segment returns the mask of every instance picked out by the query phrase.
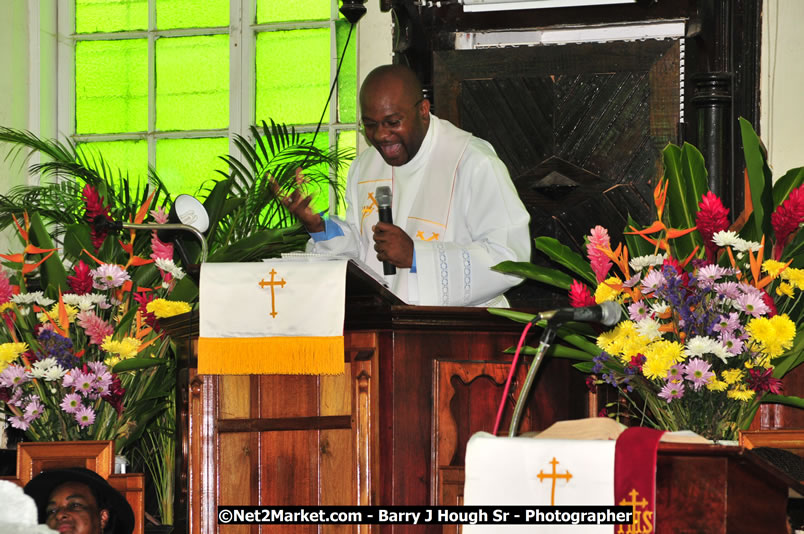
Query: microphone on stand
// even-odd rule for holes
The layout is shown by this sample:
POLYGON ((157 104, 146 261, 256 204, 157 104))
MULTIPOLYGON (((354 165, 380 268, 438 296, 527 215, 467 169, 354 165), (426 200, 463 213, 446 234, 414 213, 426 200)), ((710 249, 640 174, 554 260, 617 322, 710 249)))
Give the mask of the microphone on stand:
MULTIPOLYGON (((393 224, 392 217, 392 197, 391 188, 387 186, 381 186, 376 188, 375 195, 378 207, 379 221, 386 223, 393 224)), ((383 261, 383 273, 386 275, 392 275, 396 274, 396 269, 394 265, 387 261, 383 261)))
POLYGON ((597 322, 607 326, 615 326, 619 321, 622 314, 622 309, 620 305, 613 301, 606 301, 599 305, 576 308, 562 308, 540 312, 532 322, 540 320, 546 320, 553 323, 570 321, 583 322, 597 322))
POLYGON ((200 270, 200 264, 206 261, 208 254, 208 247, 206 239, 203 234, 209 228, 209 217, 203 205, 196 199, 189 195, 182 194, 177 196, 168 217, 168 223, 163 224, 151 223, 134 223, 120 222, 108 219, 103 215, 96 216, 92 222, 95 227, 108 232, 116 233, 126 229, 132 229, 157 230, 157 238, 166 243, 173 243, 187 273, 198 283, 198 274, 200 270), (187 252, 180 236, 182 231, 190 232, 198 239, 200 246, 198 264, 191 263, 187 252))

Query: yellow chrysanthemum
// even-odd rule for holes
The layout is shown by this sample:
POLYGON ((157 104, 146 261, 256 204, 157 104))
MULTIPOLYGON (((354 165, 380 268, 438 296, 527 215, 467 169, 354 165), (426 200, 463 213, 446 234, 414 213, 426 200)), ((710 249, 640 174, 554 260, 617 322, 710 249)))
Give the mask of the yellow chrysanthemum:
POLYGON ((650 379, 665 379, 669 370, 673 365, 682 361, 686 358, 683 346, 677 342, 661 339, 650 344, 646 347, 643 353, 646 359, 643 369, 643 374, 650 379))
POLYGON ((23 353, 29 349, 26 343, 4 343, 0 345, 0 363, 4 367, 18 358, 23 353))
MULTIPOLYGON (((79 309, 71 305, 65 305, 65 309, 67 313, 68 322, 72 324, 79 311, 79 309)), ((58 322, 59 314, 59 304, 54 304, 48 312, 51 319, 58 322)), ((47 315, 43 312, 37 314, 38 321, 43 324, 50 322, 47 315)))
POLYGON ((776 294, 779 296, 786 296, 790 298, 794 298, 794 286, 787 282, 781 282, 779 286, 776 289, 776 294))
POLYGON ((8 310, 12 310, 16 309, 15 304, 10 301, 0 305, 0 313, 4 312, 8 310))
POLYGON ((788 267, 781 275, 781 278, 789 282, 798 289, 804 289, 804 269, 792 268, 788 267))
POLYGON ((737 387, 728 391, 727 393, 727 397, 733 399, 741 401, 746 402, 750 400, 754 397, 755 393, 753 390, 747 388, 743 384, 737 387))
POLYGON ((110 356, 106 358, 105 357, 104 362, 109 368, 113 368, 116 364, 123 360, 118 356, 110 356))
POLYGON ((721 375, 726 384, 730 385, 735 384, 742 381, 744 372, 740 369, 730 369, 722 371, 721 375))
POLYGON ((610 277, 600 284, 598 286, 595 291, 595 301, 599 304, 606 301, 615 301, 621 292, 618 290, 613 288, 608 284, 621 284, 621 280, 616 277, 610 277))
POLYGON ((153 313, 158 318, 166 318, 188 312, 192 309, 187 302, 179 301, 171 301, 159 298, 148 303, 146 307, 147 311, 153 313))
POLYGON ((771 358, 775 358, 783 355, 785 351, 791 347, 795 334, 795 325, 786 314, 781 314, 770 318, 755 318, 750 320, 746 327, 746 331, 749 333, 750 339, 758 345, 760 351, 771 358))
POLYGON ((121 359, 131 358, 137 354, 142 341, 135 338, 127 337, 120 341, 113 340, 111 336, 107 336, 101 346, 102 349, 114 355, 117 355, 121 359))
POLYGON ((717 391, 715 392, 724 391, 728 388, 728 384, 725 381, 719 380, 713 377, 710 381, 706 383, 706 388, 711 391, 717 391))
POLYGON ((642 335, 635 329, 636 324, 631 321, 623 321, 613 329, 598 336, 597 341, 597 345, 608 353, 617 357, 624 362, 630 362, 632 357, 638 354, 643 353, 650 342, 648 338, 642 335))
POLYGON ((770 259, 765 261, 762 265, 762 269, 769 274, 772 278, 776 278, 782 271, 785 267, 785 263, 770 259))

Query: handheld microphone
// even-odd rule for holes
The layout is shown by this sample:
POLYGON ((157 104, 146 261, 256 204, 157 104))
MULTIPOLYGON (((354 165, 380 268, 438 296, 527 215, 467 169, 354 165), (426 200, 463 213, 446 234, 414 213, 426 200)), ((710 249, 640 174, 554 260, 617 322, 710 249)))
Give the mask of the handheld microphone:
POLYGON ((576 308, 563 308, 541 312, 537 314, 535 321, 544 320, 555 322, 577 321, 578 322, 597 322, 607 326, 615 326, 619 321, 622 314, 622 309, 620 305, 613 301, 606 301, 599 305, 576 308))
MULTIPOLYGON (((391 188, 387 186, 381 186, 376 188, 375 195, 378 207, 379 221, 386 223, 393 224, 392 219, 392 197, 391 188)), ((383 261, 383 273, 386 275, 392 275, 396 274, 396 269, 394 265, 386 261, 383 261)))

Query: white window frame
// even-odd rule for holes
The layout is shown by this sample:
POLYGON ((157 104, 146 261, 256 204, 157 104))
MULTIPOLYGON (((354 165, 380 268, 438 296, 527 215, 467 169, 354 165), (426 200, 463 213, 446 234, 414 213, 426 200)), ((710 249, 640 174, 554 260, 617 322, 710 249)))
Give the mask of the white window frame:
MULTIPOLYGON (((233 139, 236 133, 252 140, 249 128, 255 121, 256 79, 256 36, 258 32, 297 29, 330 28, 330 87, 333 82, 337 68, 339 50, 337 40, 336 22, 338 18, 339 0, 331 0, 330 20, 288 23, 255 24, 256 0, 230 0, 230 22, 228 27, 195 29, 151 30, 75 35, 75 0, 59 0, 57 6, 58 13, 57 68, 58 99, 57 104, 57 133, 62 141, 71 140, 75 142, 135 140, 146 140, 148 144, 148 166, 156 168, 156 142, 160 139, 181 139, 223 137, 229 138, 229 154, 238 155, 233 139), (155 83, 155 41, 160 37, 170 37, 223 34, 229 34, 229 128, 222 129, 156 132, 155 83), (122 134, 105 134, 75 135, 75 43, 80 40, 112 40, 147 37, 148 41, 148 131, 122 134)), ((318 135, 327 135, 329 146, 336 146, 339 132, 357 130, 357 122, 338 123, 338 89, 336 85, 329 105, 329 115, 322 124, 318 135)), ((155 0, 148 0, 149 29, 156 26, 155 0)), ((293 125, 298 133, 313 133, 317 124, 293 125)), ((359 23, 352 36, 353 42, 358 43, 359 23)), ((335 195, 330 194, 330 209, 335 211, 335 195)), ((360 79, 360 61, 358 60, 358 79, 360 79)), ((257 117, 258 122, 270 117, 257 117)), ((357 100, 354 105, 359 109, 357 100)))

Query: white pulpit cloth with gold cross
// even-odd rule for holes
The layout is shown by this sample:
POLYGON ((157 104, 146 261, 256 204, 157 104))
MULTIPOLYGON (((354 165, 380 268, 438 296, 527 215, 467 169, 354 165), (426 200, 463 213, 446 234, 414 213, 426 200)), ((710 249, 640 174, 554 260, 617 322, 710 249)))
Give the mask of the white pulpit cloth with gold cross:
POLYGON ((346 259, 336 259, 329 261, 290 261, 277 259, 254 263, 207 263, 202 265, 200 279, 198 367, 199 374, 338 374, 344 371, 344 349, 343 332, 345 300, 346 259))
MULTIPOLYGON (((591 505, 614 505, 614 478, 615 440, 578 440, 536 439, 525 437, 497 437, 479 431, 470 438, 466 448, 464 504, 476 506, 497 505, 545 506, 546 511, 550 506, 591 505)), ((485 534, 508 532, 579 533, 584 534, 599 533, 612 534, 613 525, 463 525, 464 534, 485 534)))

